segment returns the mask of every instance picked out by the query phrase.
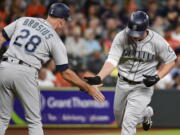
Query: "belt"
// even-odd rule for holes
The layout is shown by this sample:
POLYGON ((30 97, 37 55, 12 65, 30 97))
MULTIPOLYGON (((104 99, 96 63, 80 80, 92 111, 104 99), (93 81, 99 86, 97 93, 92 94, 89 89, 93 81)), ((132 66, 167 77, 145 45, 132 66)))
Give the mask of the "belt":
POLYGON ((141 81, 133 81, 126 78, 122 76, 121 77, 119 73, 118 72, 118 77, 124 81, 125 81, 132 85, 141 84, 143 82, 141 81))
POLYGON ((28 64, 21 60, 15 59, 17 58, 4 57, 3 56, 2 61, 4 61, 14 63, 27 66, 29 67, 33 67, 32 66, 28 64))

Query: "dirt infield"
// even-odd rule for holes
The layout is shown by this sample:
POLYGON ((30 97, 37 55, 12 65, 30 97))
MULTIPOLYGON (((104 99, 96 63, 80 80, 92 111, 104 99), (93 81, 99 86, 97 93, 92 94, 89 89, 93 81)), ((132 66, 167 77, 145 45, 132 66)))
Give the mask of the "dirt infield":
MULTIPOLYGON (((79 129, 81 128, 75 129, 64 129, 60 128, 62 129, 57 128, 59 129, 52 128, 54 129, 50 128, 45 128, 44 131, 45 135, 77 135, 81 133, 83 134, 84 133, 102 133, 113 132, 111 133, 116 132, 117 132, 120 130, 116 128, 106 129, 100 129, 96 128, 96 129, 87 128, 79 129)), ((6 133, 6 135, 28 135, 28 133, 27 128, 9 128, 6 133)))
MULTIPOLYGON (((88 134, 93 135, 94 132, 94 134, 103 133, 101 134, 107 133, 118 134, 120 133, 120 129, 116 128, 85 128, 81 127, 83 128, 44 128, 44 131, 45 135, 73 135, 88 134)), ((137 135, 162 135, 159 132, 162 132, 163 134, 164 135, 167 135, 166 132, 170 135, 180 135, 180 129, 173 129, 159 128, 155 128, 151 129, 148 133, 143 130, 142 128, 138 128, 137 135), (169 129, 169 132, 167 132, 168 131, 169 129)), ((27 128, 8 128, 6 135, 28 135, 28 133, 27 128)))

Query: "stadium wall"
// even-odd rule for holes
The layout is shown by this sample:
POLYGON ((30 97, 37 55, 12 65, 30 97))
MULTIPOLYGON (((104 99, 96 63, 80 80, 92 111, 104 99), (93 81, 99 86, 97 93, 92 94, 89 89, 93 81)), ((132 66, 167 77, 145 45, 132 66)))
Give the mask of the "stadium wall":
MULTIPOLYGON (((114 89, 116 89, 112 87, 108 88, 102 88, 103 93, 107 100, 103 103, 98 103, 85 93, 74 87, 71 88, 41 88, 41 108, 42 120, 44 127, 57 128, 78 128, 82 127, 86 128, 92 127, 97 128, 114 128, 118 126, 115 123, 113 112, 114 89)), ((154 94, 152 98, 152 101, 150 105, 154 108, 155 115, 153 117, 153 127, 162 128, 176 128, 180 127, 180 109, 179 105, 180 101, 180 91, 171 89, 166 90, 155 90, 154 94)), ((16 100, 14 106, 14 110, 12 116, 11 127, 26 127, 25 117, 24 116, 24 112, 22 106, 18 100, 16 100)))

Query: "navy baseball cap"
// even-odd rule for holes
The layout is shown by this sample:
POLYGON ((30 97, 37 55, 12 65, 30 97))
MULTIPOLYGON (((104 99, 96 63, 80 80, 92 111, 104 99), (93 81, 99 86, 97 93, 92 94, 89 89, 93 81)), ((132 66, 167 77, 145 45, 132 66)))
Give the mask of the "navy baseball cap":
POLYGON ((53 3, 50 7, 49 12, 48 10, 48 15, 53 16, 51 17, 64 18, 66 20, 70 20, 71 19, 70 14, 70 10, 68 6, 66 4, 62 3, 53 3))
POLYGON ((141 11, 137 11, 132 13, 128 22, 128 25, 125 30, 128 35, 132 37, 137 38, 143 36, 143 34, 144 34, 146 30, 149 25, 149 18, 147 14, 145 12, 141 11))

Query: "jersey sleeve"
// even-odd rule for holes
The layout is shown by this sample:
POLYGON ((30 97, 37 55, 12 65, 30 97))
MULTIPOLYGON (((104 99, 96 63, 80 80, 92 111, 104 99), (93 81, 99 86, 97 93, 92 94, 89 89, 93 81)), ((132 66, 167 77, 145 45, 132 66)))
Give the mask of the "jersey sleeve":
POLYGON ((15 31, 18 20, 15 21, 11 23, 5 27, 3 28, 2 33, 4 38, 8 41, 10 40, 12 36, 15 31))
POLYGON ((156 47, 156 52, 161 61, 166 64, 167 63, 169 63, 175 60, 177 57, 175 53, 172 48, 171 48, 169 44, 164 38, 159 35, 158 36, 158 41, 155 47, 156 47))
POLYGON ((112 43, 111 49, 110 49, 109 53, 108 58, 113 59, 117 61, 119 61, 120 57, 121 58, 123 51, 122 42, 123 44, 122 37, 123 35, 121 33, 121 32, 117 34, 114 39, 112 43))
POLYGON ((53 42, 51 46, 51 54, 54 60, 55 60, 56 66, 56 71, 62 71, 68 69, 68 63, 67 52, 65 47, 63 43, 60 39, 55 39, 57 40, 51 41, 53 42))

